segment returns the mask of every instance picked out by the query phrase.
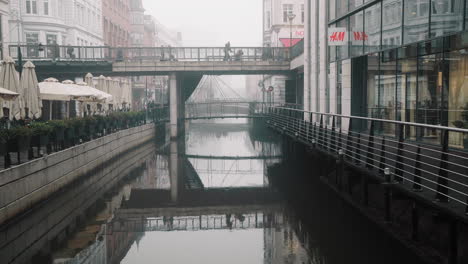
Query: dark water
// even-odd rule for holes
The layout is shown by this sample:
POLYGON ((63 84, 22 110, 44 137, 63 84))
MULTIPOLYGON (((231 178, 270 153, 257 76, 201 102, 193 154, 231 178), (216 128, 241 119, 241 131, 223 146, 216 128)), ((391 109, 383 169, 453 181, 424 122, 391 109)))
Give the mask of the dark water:
MULTIPOLYGON (((392 240, 336 197, 323 186, 310 178, 317 172, 313 165, 303 161, 303 157, 296 156, 280 137, 261 129, 261 125, 247 120, 219 120, 215 122, 193 122, 187 125, 185 141, 173 142, 158 147, 133 165, 131 171, 103 182, 99 176, 99 181, 86 180, 73 187, 75 194, 64 193, 54 198, 47 204, 40 206, 18 220, 17 225, 30 225, 29 231, 20 231, 27 234, 11 241, 14 245, 0 247, 1 263, 253 263, 352 263, 419 263, 418 259, 407 250, 392 240), (99 191, 85 191, 98 184, 103 186, 99 191), (67 212, 53 217, 62 210, 67 212)), ((2 235, 24 229, 12 224, 2 229, 2 235)))

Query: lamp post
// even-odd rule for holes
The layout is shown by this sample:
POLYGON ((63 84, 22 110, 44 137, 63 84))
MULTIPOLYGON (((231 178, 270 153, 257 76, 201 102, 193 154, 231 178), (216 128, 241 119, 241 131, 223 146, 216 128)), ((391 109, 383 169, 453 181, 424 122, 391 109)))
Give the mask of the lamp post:
POLYGON ((290 24, 290 48, 292 45, 292 22, 296 16, 295 14, 291 13, 290 14, 289 12, 288 17, 290 24))
POLYGON ((21 29, 20 31, 21 17, 20 10, 16 9, 13 9, 11 13, 13 18, 14 17, 16 18, 17 26, 17 39, 18 37, 17 44, 17 51, 18 67, 18 71, 20 78, 22 74, 22 56, 20 44, 21 42, 21 29))

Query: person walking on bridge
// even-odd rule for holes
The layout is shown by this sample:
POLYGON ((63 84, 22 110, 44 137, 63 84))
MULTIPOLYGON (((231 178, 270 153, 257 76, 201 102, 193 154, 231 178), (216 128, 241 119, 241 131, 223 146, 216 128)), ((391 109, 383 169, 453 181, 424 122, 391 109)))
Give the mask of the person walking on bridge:
POLYGON ((224 51, 224 61, 229 61, 231 60, 230 53, 232 51, 231 49, 231 45, 229 41, 225 44, 224 51))

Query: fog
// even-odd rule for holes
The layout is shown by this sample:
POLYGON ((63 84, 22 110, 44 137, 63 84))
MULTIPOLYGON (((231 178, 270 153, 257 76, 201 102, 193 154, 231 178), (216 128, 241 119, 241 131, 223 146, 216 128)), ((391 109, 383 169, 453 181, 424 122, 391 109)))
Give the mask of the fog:
POLYGON ((232 46, 261 46, 262 42, 262 0, 238 0, 234 1, 220 0, 143 0, 143 4, 146 10, 146 13, 152 15, 168 28, 182 32, 183 42, 183 46, 222 46, 229 40, 232 46))

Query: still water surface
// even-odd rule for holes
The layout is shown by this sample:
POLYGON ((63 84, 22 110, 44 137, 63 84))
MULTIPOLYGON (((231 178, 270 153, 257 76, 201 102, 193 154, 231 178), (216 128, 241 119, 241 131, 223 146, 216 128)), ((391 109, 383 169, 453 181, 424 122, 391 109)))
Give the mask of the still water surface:
MULTIPOLYGON (((382 233, 323 187, 312 184, 308 180, 315 172, 296 159, 291 157, 280 137, 262 129, 248 120, 219 120, 215 121, 194 121, 186 125, 186 139, 160 146, 143 160, 140 167, 114 185, 111 189, 92 197, 93 204, 79 222, 59 221, 64 231, 50 239, 50 243, 26 243, 18 240, 19 256, 7 259, 6 263, 22 263, 21 254, 31 254, 32 263, 124 263, 128 264, 163 263, 191 263, 210 264, 245 263, 249 264, 272 263, 352 263, 419 263, 416 257, 382 233)), ((33 217, 37 217, 44 208, 37 208, 33 217)), ((48 236, 46 232, 38 241, 48 236)))

